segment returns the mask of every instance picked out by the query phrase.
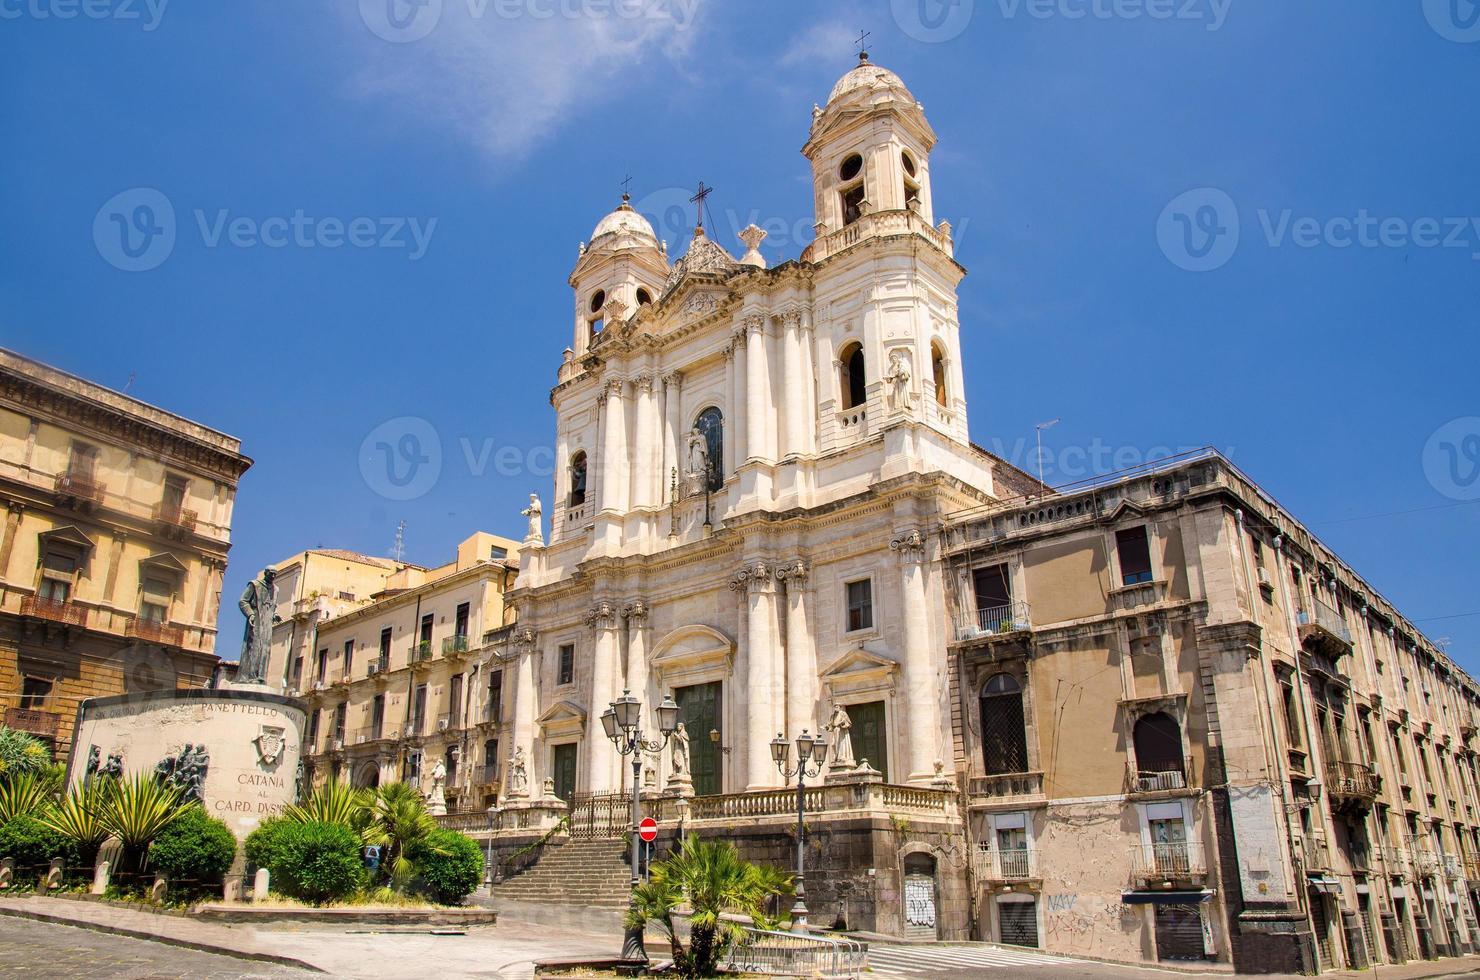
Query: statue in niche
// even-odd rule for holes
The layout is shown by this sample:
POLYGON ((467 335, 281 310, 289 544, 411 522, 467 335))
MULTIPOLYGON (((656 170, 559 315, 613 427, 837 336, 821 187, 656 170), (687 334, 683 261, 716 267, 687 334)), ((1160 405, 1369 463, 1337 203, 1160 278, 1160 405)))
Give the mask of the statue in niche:
POLYGON ((892 400, 896 409, 907 410, 913 406, 913 367, 908 348, 894 348, 889 354, 889 369, 884 378, 889 384, 892 400))
POLYGON ((510 762, 509 777, 509 796, 523 796, 527 794, 528 784, 527 759, 522 746, 517 746, 510 762))
POLYGON ((690 737, 687 733, 684 723, 680 722, 671 736, 672 758, 672 776, 680 777, 689 775, 690 751, 690 737))
POLYGON ((685 479, 687 492, 690 496, 703 494, 709 482, 709 469, 708 444, 704 435, 697 428, 690 430, 687 438, 685 479))
POLYGON ((833 768, 850 768, 854 765, 853 750, 851 742, 851 720, 843 705, 839 704, 835 706, 829 722, 823 729, 833 735, 833 768))

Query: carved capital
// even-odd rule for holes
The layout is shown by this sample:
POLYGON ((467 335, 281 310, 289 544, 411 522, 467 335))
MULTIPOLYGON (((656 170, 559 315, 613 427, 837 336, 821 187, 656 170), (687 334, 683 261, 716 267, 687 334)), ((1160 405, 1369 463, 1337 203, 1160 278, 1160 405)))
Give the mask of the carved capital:
POLYGON ((759 314, 749 314, 743 318, 742 324, 747 333, 761 334, 765 328, 767 318, 759 314))
POLYGON ((615 400, 620 400, 624 394, 624 388, 626 383, 624 379, 612 379, 607 381, 604 389, 608 397, 615 400))
POLYGON ((734 331, 732 335, 732 340, 731 349, 736 352, 746 347, 747 343, 747 332, 743 327, 734 331))
POLYGON ((915 563, 922 562, 925 558, 925 543, 922 533, 917 529, 911 529, 893 538, 890 543, 891 550, 895 551, 902 562, 915 563))
POLYGON ((614 604, 608 601, 603 600, 594 604, 585 617, 586 625, 594 630, 615 629, 617 625, 617 610, 614 604))
POLYGON ((800 310, 794 308, 785 311, 780 316, 783 326, 790 329, 799 327, 802 318, 800 310))
POLYGON ((774 573, 777 580, 785 584, 788 589, 800 588, 804 586, 810 571, 808 564, 802 559, 799 558, 785 562, 778 566, 774 573))
POLYGON ((770 565, 765 560, 745 563, 736 572, 728 585, 732 591, 745 591, 756 592, 763 591, 771 587, 775 579, 774 573, 770 565))
POLYGON ((684 377, 683 373, 678 371, 673 371, 663 376, 663 381, 666 388, 673 390, 678 390, 682 388, 684 377))
POLYGON ((537 631, 531 627, 521 627, 514 630, 512 634, 512 641, 516 652, 521 654, 532 651, 535 647, 537 642, 537 631))
POLYGON ((626 603, 622 610, 622 616, 627 619, 631 627, 640 628, 646 625, 649 609, 648 603, 642 599, 635 599, 626 603))
POLYGON ((644 373, 638 375, 634 380, 634 386, 639 393, 649 393, 653 390, 654 376, 649 373, 644 373))

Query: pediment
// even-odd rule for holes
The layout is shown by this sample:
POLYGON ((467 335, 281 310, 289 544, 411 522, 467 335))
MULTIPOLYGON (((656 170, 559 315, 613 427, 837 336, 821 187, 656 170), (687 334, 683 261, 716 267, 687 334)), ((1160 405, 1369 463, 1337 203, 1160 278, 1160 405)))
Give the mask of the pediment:
POLYGON ((897 661, 871 652, 860 647, 847 651, 821 672, 820 677, 824 684, 833 689, 856 689, 891 685, 901 666, 897 661))
POLYGON ((186 566, 171 553, 157 553, 140 560, 141 566, 176 575, 184 575, 187 570, 186 566))
POLYGON ((1135 501, 1124 499, 1107 515, 1106 520, 1117 520, 1130 515, 1141 516, 1147 513, 1147 509, 1135 501))
POLYGON ((90 551, 94 546, 94 541, 74 525, 65 525, 41 532, 38 536, 43 544, 61 544, 68 545, 90 551))
POLYGON ((733 657, 735 644, 727 635, 715 628, 701 624, 693 624, 675 629, 667 634, 655 644, 650 660, 656 668, 694 667, 720 663, 727 666, 733 657))
POLYGON ((542 730, 545 735, 553 735, 569 733, 584 733, 588 713, 578 705, 568 700, 561 700, 554 704, 536 719, 536 723, 542 730))

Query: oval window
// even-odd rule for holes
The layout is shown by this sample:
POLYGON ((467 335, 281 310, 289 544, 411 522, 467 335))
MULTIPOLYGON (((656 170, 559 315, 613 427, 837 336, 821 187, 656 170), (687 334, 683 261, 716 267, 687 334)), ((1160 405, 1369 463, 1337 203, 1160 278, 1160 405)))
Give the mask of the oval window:
POLYGON ((903 168, 906 174, 911 177, 916 177, 917 171, 915 162, 907 151, 901 151, 901 160, 903 168))
POLYGON ((842 163, 839 173, 842 180, 847 181, 852 180, 860 174, 863 166, 863 158, 858 154, 852 154, 846 158, 842 163))
POLYGON ((590 302, 590 311, 597 312, 604 306, 606 298, 604 290, 597 290, 592 296, 590 302))

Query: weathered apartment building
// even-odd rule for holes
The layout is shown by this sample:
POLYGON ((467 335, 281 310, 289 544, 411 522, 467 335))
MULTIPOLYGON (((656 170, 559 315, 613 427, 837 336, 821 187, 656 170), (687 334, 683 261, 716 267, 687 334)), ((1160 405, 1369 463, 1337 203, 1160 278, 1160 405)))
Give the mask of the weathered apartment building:
POLYGON ((0 554, 0 724, 42 737, 63 757, 70 748, 77 708, 81 699, 165 688, 205 686, 218 662, 214 653, 222 578, 225 571, 236 487, 251 461, 241 454, 237 439, 15 353, 0 348, 0 504, 5 508, 0 554))
POLYGON ((289 693, 307 699, 310 710, 305 742, 307 784, 332 778, 364 787, 400 779, 432 792, 432 777, 439 761, 445 770, 444 793, 453 809, 479 805, 497 792, 503 669, 491 651, 496 640, 506 635, 512 614, 503 600, 517 573, 518 542, 480 532, 459 543, 454 561, 432 569, 337 551, 309 551, 278 564, 279 605, 287 611, 276 631, 268 676, 289 693))
POLYGON ((1475 737, 1480 688, 1369 585, 1224 458, 1210 452, 1140 473, 959 516, 942 531, 955 628, 950 645, 956 763, 965 795, 975 919, 982 938, 1132 961, 1203 959, 1231 962, 1240 972, 1323 971, 1473 951, 1480 940, 1473 889, 1480 888, 1480 820, 1475 737))

